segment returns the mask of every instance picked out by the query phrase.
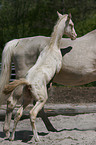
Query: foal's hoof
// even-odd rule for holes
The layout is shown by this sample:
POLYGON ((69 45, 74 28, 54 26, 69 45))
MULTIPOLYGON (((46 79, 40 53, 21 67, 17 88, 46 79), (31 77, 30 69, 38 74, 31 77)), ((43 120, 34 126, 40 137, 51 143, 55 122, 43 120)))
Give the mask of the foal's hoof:
POLYGON ((36 144, 36 142, 40 142, 40 139, 39 138, 35 138, 34 135, 31 140, 26 143, 31 144, 36 144))
POLYGON ((8 131, 6 131, 5 134, 6 137, 3 139, 8 139, 10 136, 10 132, 8 131))
POLYGON ((14 141, 14 137, 10 137, 9 140, 10 141, 14 141))
POLYGON ((36 142, 40 142, 40 140, 39 136, 35 136, 37 137, 34 137, 34 139, 36 142))
POLYGON ((9 141, 14 141, 14 139, 10 138, 9 137, 9 141))

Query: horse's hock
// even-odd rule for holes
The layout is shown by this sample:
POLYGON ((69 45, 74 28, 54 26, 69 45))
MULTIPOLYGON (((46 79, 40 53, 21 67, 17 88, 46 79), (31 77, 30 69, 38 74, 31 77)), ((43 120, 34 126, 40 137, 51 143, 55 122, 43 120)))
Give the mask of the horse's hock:
POLYGON ((57 87, 53 86, 49 91, 49 97, 47 103, 60 103, 58 104, 63 103, 61 104, 66 103, 70 103, 74 104, 79 103, 95 103, 96 101, 96 87, 65 87, 61 86, 57 87))

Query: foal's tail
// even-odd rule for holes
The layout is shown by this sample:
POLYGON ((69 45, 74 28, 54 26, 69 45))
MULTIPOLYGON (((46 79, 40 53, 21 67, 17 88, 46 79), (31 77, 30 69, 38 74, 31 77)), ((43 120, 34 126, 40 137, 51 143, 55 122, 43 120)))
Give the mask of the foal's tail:
POLYGON ((25 85, 29 88, 31 88, 31 85, 25 80, 27 79, 18 79, 20 80, 16 80, 12 82, 5 86, 4 90, 3 91, 4 94, 6 95, 12 92, 17 86, 21 85, 25 85))

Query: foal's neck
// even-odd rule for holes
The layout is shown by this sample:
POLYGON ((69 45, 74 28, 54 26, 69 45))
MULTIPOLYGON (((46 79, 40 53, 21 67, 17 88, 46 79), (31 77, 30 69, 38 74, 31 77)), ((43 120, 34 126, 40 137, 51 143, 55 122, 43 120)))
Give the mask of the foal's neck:
POLYGON ((52 35, 51 35, 49 47, 54 48, 55 47, 60 48, 60 45, 61 39, 64 33, 65 21, 65 19, 61 19, 63 20, 58 20, 58 21, 54 28, 52 35))

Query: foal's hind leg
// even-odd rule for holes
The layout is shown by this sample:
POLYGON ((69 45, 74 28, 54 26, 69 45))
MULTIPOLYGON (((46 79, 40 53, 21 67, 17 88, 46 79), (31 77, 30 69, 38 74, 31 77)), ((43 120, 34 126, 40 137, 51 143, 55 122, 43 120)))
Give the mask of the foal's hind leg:
POLYGON ((26 90, 25 89, 26 93, 24 94, 23 95, 23 102, 21 106, 18 110, 17 113, 14 118, 14 125, 11 136, 9 140, 11 141, 14 140, 15 130, 18 122, 22 116, 23 112, 24 109, 28 106, 31 101, 32 97, 31 99, 30 93, 26 90))
POLYGON ((38 100, 35 105, 30 112, 30 119, 32 128, 35 141, 38 141, 36 142, 40 141, 39 138, 36 127, 35 122, 35 120, 39 111, 40 111, 46 102, 47 98, 48 98, 47 95, 47 93, 44 98, 38 100))
POLYGON ((21 117, 24 109, 23 105, 21 105, 21 106, 18 110, 16 115, 14 119, 14 125, 11 136, 9 139, 10 141, 14 140, 15 131, 17 124, 21 117))
POLYGON ((17 101, 17 100, 14 99, 12 94, 14 93, 12 93, 10 97, 8 98, 7 103, 7 107, 6 112, 4 125, 3 130, 4 131, 7 138, 9 138, 10 134, 10 130, 9 132, 10 128, 10 124, 13 110, 16 105, 17 101))
POLYGON ((21 96, 22 92, 22 87, 17 88, 19 87, 17 87, 11 94, 7 101, 7 107, 6 112, 4 125, 3 130, 4 131, 7 138, 9 138, 10 134, 10 130, 9 132, 10 128, 10 124, 12 115, 12 113, 16 105, 18 100, 21 96))

